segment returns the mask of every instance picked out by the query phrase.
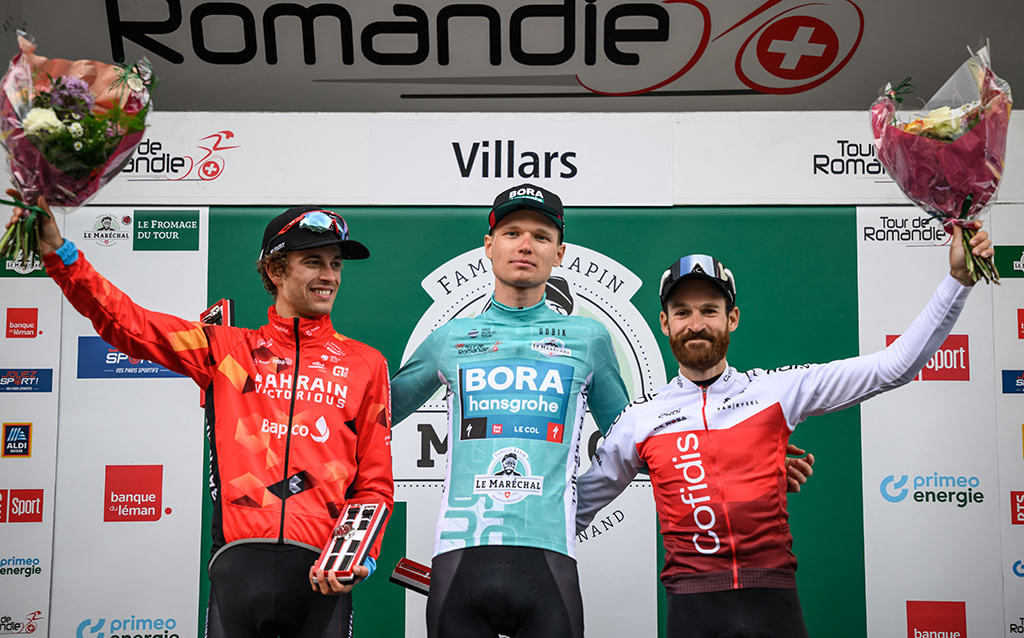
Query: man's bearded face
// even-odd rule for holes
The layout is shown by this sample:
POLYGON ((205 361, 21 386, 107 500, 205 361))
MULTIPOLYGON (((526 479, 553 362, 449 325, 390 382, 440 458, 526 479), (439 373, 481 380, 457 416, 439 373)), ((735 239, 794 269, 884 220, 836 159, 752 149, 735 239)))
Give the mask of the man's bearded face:
POLYGON ((730 335, 727 329, 717 334, 711 329, 706 327, 697 333, 686 331, 675 334, 670 337, 670 347, 676 359, 684 367, 704 371, 713 367, 725 358, 730 341, 730 335))

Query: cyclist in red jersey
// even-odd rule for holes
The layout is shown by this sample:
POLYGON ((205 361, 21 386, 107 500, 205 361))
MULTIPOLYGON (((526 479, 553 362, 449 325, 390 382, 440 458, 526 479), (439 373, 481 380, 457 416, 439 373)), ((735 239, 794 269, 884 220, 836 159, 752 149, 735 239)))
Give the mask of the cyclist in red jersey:
MULTIPOLYGON (((75 308, 89 319, 104 340, 131 356, 154 361, 193 379, 205 392, 211 455, 211 496, 214 503, 212 556, 209 566, 211 585, 206 636, 232 638, 319 638, 351 635, 351 587, 311 569, 346 499, 381 497, 393 509, 393 486, 391 462, 389 378, 385 358, 374 349, 335 332, 329 317, 338 289, 342 261, 370 257, 365 246, 349 238, 346 222, 333 212, 308 206, 293 208, 272 220, 265 230, 258 267, 266 289, 274 298, 266 325, 256 330, 203 324, 141 308, 96 272, 72 243, 63 239, 52 216, 41 224, 39 248, 48 272, 75 308)), ((358 582, 371 574, 380 549, 380 534, 365 565, 357 568, 358 582)), ((16 208, 13 223, 23 211, 16 208)))
MULTIPOLYGON (((661 388, 632 402, 613 424, 588 471, 578 481, 577 531, 586 528, 598 511, 618 495, 645 464, 649 469, 667 555, 661 579, 668 593, 667 635, 671 638, 796 638, 808 636, 796 591, 796 564, 786 509, 786 473, 784 457, 789 435, 803 419, 850 406, 910 381, 939 348, 955 323, 973 283, 968 274, 960 229, 955 227, 950 248, 950 275, 943 280, 926 308, 900 338, 881 352, 830 363, 741 372, 726 363, 729 336, 739 325, 735 280, 729 270, 709 255, 691 255, 678 260, 663 276, 660 289, 662 329, 679 364, 679 375, 661 388)), ((986 231, 971 239, 972 253, 986 257, 993 254, 986 231)))

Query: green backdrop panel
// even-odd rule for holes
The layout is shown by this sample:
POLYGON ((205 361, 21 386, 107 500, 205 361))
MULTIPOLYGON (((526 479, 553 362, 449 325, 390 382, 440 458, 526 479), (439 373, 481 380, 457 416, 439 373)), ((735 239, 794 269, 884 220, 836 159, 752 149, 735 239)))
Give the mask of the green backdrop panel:
MULTIPOLYGON (((742 370, 832 360, 858 354, 855 208, 847 207, 675 207, 671 208, 576 208, 566 211, 566 240, 605 254, 622 263, 645 282, 633 301, 659 339, 657 284, 663 271, 676 257, 695 252, 713 253, 736 275, 741 321, 730 348, 729 363, 742 370)), ((482 244, 488 209, 478 207, 336 207, 349 223, 353 238, 365 243, 372 253, 370 260, 346 262, 332 318, 336 331, 379 348, 395 372, 412 329, 432 301, 420 285, 424 277, 448 259, 482 244)), ((859 410, 853 409, 810 420, 798 428, 791 441, 815 453, 815 477, 789 504, 803 610, 811 635, 858 636, 866 635, 859 410)), ((236 300, 236 324, 255 328, 264 323, 270 298, 264 291, 254 267, 266 223, 284 208, 242 207, 211 207, 209 220, 209 302, 225 297, 236 300)), ((404 590, 386 581, 398 558, 404 555, 404 510, 397 506, 375 577, 357 590, 356 624, 361 638, 400 638, 404 628, 404 590), (386 622, 360 624, 360 608, 388 609, 386 622)), ((676 374, 667 342, 660 340, 670 376, 676 374)), ((200 604, 204 610, 208 588, 203 572, 200 604)), ((209 533, 204 533, 204 556, 208 556, 209 533)), ((204 510, 204 526, 209 529, 209 504, 204 510)))

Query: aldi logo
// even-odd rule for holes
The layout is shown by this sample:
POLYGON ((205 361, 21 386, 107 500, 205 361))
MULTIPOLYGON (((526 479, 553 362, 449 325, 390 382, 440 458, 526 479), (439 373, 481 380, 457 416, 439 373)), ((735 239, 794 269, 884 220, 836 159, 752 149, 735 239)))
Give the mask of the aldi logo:
POLYGON ((162 497, 162 465, 139 466, 135 465, 107 465, 105 476, 105 497, 104 522, 158 521, 161 517, 162 497))
MULTIPOLYGON (((913 380, 941 381, 970 381, 969 335, 949 335, 937 352, 926 364, 923 370, 913 380)), ((889 335, 885 338, 887 346, 897 339, 898 335, 889 335)))
POLYGON ((35 338, 38 334, 38 308, 8 308, 6 318, 6 338, 35 338))
POLYGON ((31 458, 32 423, 2 423, 3 448, 0 457, 5 458, 31 458))
POLYGON ((907 601, 907 616, 908 638, 967 638, 966 604, 961 601, 907 601))
POLYGON ((42 522, 43 489, 1 489, 0 494, 0 523, 23 523, 42 522))
POLYGON ((1024 525, 1024 491, 1010 491, 1010 498, 1011 524, 1016 525, 1024 525))
POLYGON ((1002 389, 1004 394, 1024 393, 1024 370, 1002 370, 1002 389))

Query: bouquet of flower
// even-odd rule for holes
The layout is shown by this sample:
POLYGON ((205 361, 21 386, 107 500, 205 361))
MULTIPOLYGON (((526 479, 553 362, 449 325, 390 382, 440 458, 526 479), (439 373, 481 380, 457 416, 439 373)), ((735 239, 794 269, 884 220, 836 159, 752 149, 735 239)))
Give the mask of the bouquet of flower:
POLYGON ((909 200, 942 223, 949 233, 956 224, 964 229, 963 237, 970 273, 975 281, 982 279, 998 283, 999 275, 992 260, 971 256, 969 241, 976 232, 969 225, 993 203, 1003 172, 1008 123, 1012 102, 1009 86, 991 71, 987 46, 968 59, 924 107, 924 112, 914 113, 904 120, 896 110, 912 87, 908 79, 896 87, 887 83, 871 108, 871 124, 880 161, 909 200))
POLYGON ((155 79, 147 61, 143 60, 130 68, 85 60, 73 61, 46 58, 34 54, 36 44, 27 34, 19 32, 20 49, 0 83, 0 142, 7 151, 10 176, 20 195, 20 201, 0 201, 26 209, 29 215, 11 227, 0 242, 0 258, 16 260, 22 267, 33 263, 38 243, 37 216, 48 214, 34 205, 41 194, 55 209, 65 213, 88 202, 99 190, 122 170, 143 138, 155 79))

